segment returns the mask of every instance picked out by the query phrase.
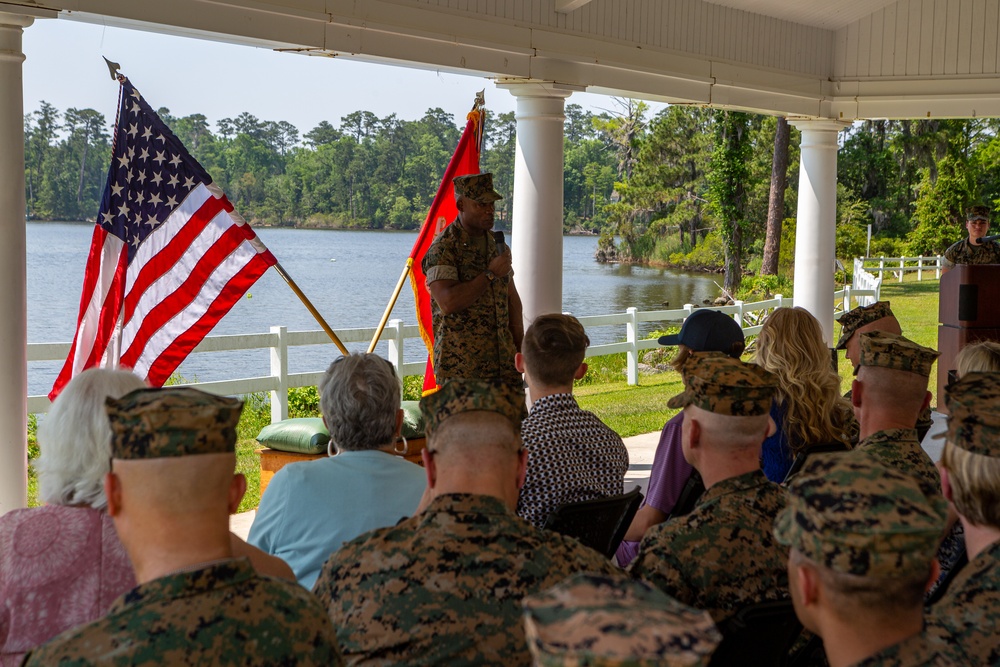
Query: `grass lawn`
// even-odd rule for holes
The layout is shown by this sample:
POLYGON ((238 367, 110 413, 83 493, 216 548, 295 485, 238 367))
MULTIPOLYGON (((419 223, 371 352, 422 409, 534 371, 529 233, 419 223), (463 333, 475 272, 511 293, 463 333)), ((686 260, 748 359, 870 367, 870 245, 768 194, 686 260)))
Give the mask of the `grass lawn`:
MULTIPOLYGON (((657 431, 677 411, 666 408, 667 400, 682 389, 680 376, 673 371, 641 375, 639 386, 627 386, 625 379, 625 354, 587 359, 590 371, 574 390, 582 407, 593 412, 624 437, 657 431)), ((908 279, 901 283, 885 283, 882 288, 882 300, 889 300, 906 336, 923 345, 937 348, 938 280, 915 281, 915 275, 908 274, 908 279)), ((239 511, 247 511, 258 506, 260 480, 258 444, 254 438, 271 419, 265 395, 247 395, 245 410, 238 426, 237 469, 247 477, 248 489, 239 511)), ((290 401, 292 416, 319 416, 314 401, 315 389, 310 396, 297 395, 290 401)), ((852 378, 851 370, 841 354, 839 366, 844 390, 849 390, 852 378)), ((29 506, 37 504, 36 484, 32 470, 29 491, 29 506)), ((419 390, 419 383, 407 377, 406 386, 407 395, 419 390)), ((930 378, 929 389, 936 393, 936 364, 930 378)), ((839 325, 835 325, 836 337, 839 337, 839 325)), ((932 405, 938 404, 935 396, 932 405)))

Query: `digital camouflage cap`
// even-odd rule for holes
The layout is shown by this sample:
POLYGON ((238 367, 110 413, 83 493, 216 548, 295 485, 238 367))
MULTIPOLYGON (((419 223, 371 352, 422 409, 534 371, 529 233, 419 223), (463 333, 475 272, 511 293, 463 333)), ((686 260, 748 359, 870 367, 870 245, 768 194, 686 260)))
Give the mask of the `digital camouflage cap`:
POLYGON ((493 185, 493 177, 491 173, 482 173, 478 174, 459 176, 453 179, 454 188, 456 195, 465 197, 476 201, 480 203, 490 203, 503 198, 500 194, 495 191, 493 185))
POLYGON ((105 404, 112 432, 112 457, 116 459, 145 459, 234 452, 236 440, 236 427, 244 403, 237 399, 218 396, 187 387, 147 388, 133 391, 119 398, 107 398, 105 404))
POLYGON ((731 416, 759 416, 768 414, 777 388, 777 379, 773 374, 759 366, 747 363, 718 352, 692 353, 681 370, 685 388, 683 392, 671 398, 668 402, 670 408, 682 408, 690 405, 719 414, 731 416))
POLYGON ((523 599, 526 636, 537 666, 644 666, 691 667, 706 665, 722 638, 709 613, 686 606, 646 583, 622 576, 613 577, 590 574, 576 574, 551 589, 523 599))
POLYGON ((946 439, 953 445, 971 453, 993 457, 1000 457, 1000 373, 968 373, 959 380, 950 384, 946 389, 946 404, 949 412, 946 439))
POLYGON ((801 472, 792 479, 787 488, 788 504, 775 522, 774 535, 780 543, 796 549, 812 561, 840 573, 870 577, 893 577, 928 572, 944 530, 944 520, 921 490, 917 480, 897 470, 886 467, 869 456, 853 456, 849 452, 811 455, 801 472))
POLYGON ((979 219, 989 221, 990 217, 990 211, 989 207, 982 205, 970 206, 966 211, 966 217, 968 221, 979 219))
POLYGON ((889 301, 881 301, 865 306, 859 306, 843 314, 838 320, 841 325, 841 334, 835 349, 845 349, 849 340, 858 329, 886 317, 894 317, 889 301))
POLYGON ((486 411, 499 413, 510 420, 518 430, 526 411, 524 394, 513 389, 509 384, 498 381, 491 381, 464 379, 447 380, 436 392, 423 397, 420 401, 420 407, 424 420, 426 433, 430 436, 447 419, 456 414, 475 411, 486 411))
POLYGON ((900 335, 879 331, 861 333, 859 366, 880 367, 914 373, 929 378, 932 365, 939 355, 937 351, 919 344, 900 335))

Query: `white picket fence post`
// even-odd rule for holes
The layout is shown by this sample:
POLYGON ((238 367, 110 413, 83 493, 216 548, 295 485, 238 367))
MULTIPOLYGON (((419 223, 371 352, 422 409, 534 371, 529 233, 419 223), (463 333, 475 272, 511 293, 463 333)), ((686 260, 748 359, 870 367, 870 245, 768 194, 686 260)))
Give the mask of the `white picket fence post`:
POLYGON ((398 375, 402 376, 402 370, 404 363, 404 340, 403 329, 404 325, 402 319, 392 319, 387 323, 386 330, 391 331, 394 335, 387 340, 388 346, 388 359, 396 369, 398 375))
POLYGON ((941 278, 942 256, 937 254, 936 259, 936 270, 935 272, 937 280, 941 278))
POLYGON ((923 260, 924 258, 922 254, 918 258, 917 280, 921 282, 922 278, 923 260))
POLYGON ((632 385, 638 385, 638 319, 637 315, 638 311, 636 307, 629 307, 626 311, 628 319, 626 323, 626 340, 629 344, 630 349, 627 353, 627 384, 632 385))
POLYGON ((272 326, 269 331, 277 336, 277 342, 270 349, 270 370, 271 376, 277 379, 278 387, 270 391, 271 417, 272 424, 288 418, 288 361, 287 326, 272 326))

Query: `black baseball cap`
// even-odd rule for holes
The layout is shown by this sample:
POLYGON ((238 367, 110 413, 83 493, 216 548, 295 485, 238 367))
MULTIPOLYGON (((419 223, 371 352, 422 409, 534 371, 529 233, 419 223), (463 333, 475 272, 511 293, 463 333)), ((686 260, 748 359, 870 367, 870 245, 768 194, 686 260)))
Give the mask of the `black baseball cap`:
POLYGON ((679 333, 660 337, 658 341, 660 345, 669 346, 685 345, 692 350, 698 352, 716 351, 729 354, 734 343, 744 343, 745 339, 742 330, 732 317, 715 310, 705 309, 698 309, 686 318, 679 333))

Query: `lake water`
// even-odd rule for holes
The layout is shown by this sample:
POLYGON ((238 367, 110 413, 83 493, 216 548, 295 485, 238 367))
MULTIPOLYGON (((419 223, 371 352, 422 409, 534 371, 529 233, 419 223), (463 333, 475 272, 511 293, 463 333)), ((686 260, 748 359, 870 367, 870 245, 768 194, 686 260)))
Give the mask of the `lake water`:
MULTIPOLYGON (((416 238, 416 232, 314 230, 261 228, 255 231, 334 329, 376 327, 416 238)), ((644 311, 680 307, 717 296, 716 276, 634 266, 598 264, 593 258, 597 237, 564 237, 563 310, 579 316, 618 313, 633 305, 644 311)), ((93 230, 92 224, 27 223, 28 339, 30 343, 71 341, 75 330, 84 268, 93 230)), ((290 330, 319 330, 319 326, 277 273, 269 270, 213 331, 213 335, 267 332, 271 326, 286 326, 290 330)), ((266 375, 270 369, 267 349, 236 352, 191 355, 178 370, 184 377, 203 381, 266 375)), ((333 344, 289 349, 291 372, 321 371, 338 352, 333 344)), ((32 362, 28 371, 29 394, 47 394, 61 366, 61 362, 32 362)), ((415 324, 413 295, 407 281, 391 317, 415 324)), ((624 326, 595 328, 588 333, 594 345, 624 340, 624 326)), ((407 341, 406 361, 420 361, 426 356, 418 340, 407 341)), ((386 343, 380 343, 379 352, 386 354, 386 343)), ((364 349, 368 346, 359 343, 348 348, 364 349)))

